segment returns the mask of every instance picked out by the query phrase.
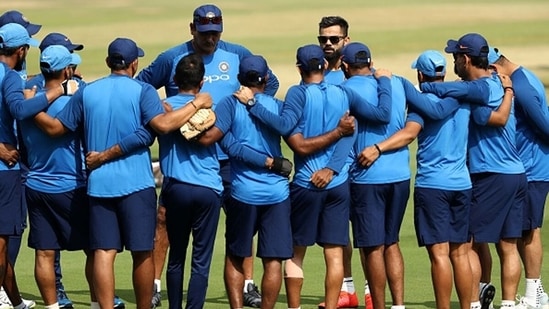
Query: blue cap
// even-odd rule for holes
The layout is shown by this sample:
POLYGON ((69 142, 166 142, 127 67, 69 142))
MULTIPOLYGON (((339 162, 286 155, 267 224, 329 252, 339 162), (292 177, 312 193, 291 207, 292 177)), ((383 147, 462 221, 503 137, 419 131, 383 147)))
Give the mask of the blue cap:
POLYGON ((19 47, 27 44, 31 46, 38 46, 38 41, 31 38, 26 29, 22 26, 18 24, 14 23, 10 23, 0 27, 0 48, 9 47, 19 47))
POLYGON ((111 61, 115 60, 120 60, 120 64, 129 64, 138 58, 144 56, 144 51, 136 45, 136 44, 133 40, 126 38, 117 38, 109 44, 108 49, 108 56, 111 61))
POLYGON ((309 44, 311 45, 306 45, 298 48, 296 58, 297 61, 296 64, 299 67, 304 71, 309 72, 315 70, 320 70, 324 64, 324 53, 322 49, 319 45, 313 44, 309 44), (318 65, 315 67, 311 67, 312 63, 310 62, 315 59, 318 60, 318 65))
POLYGON ((223 31, 222 14, 221 10, 216 6, 212 4, 207 4, 196 8, 193 14, 193 23, 195 27, 198 32, 205 32, 212 31, 221 32, 223 31))
POLYGON ((266 60, 262 56, 256 55, 250 55, 242 59, 239 66, 239 75, 244 78, 249 73, 253 71, 257 72, 257 76, 258 80, 255 81, 261 82, 264 79, 268 72, 268 66, 266 60))
POLYGON ((12 11, 8 11, 1 15, 0 18, 0 26, 7 25, 5 24, 11 23, 15 23, 19 24, 25 28, 30 36, 31 36, 35 34, 41 29, 41 25, 34 24, 30 23, 28 19, 23 16, 21 12, 13 10, 12 11))
POLYGON ((490 65, 494 64, 495 62, 499 60, 499 58, 503 55, 499 52, 498 48, 490 47, 489 50, 488 57, 488 61, 490 65))
POLYGON ((411 69, 416 69, 421 72, 425 75, 432 77, 439 76, 444 76, 446 73, 446 65, 447 63, 445 58, 440 52, 433 50, 427 50, 420 54, 420 55, 411 65, 411 69))
POLYGON ((450 53, 461 53, 466 54, 470 56, 482 56, 486 57, 488 54, 488 43, 484 37, 477 33, 470 33, 463 36, 458 40, 448 40, 445 52, 450 53))
POLYGON ((76 54, 72 54, 67 48, 61 45, 51 45, 42 51, 40 57, 40 69, 49 72, 54 72, 62 70, 70 65, 76 65, 80 64, 80 58, 76 54))
POLYGON ((342 56, 342 61, 349 64, 360 63, 364 63, 368 64, 371 63, 371 53, 368 47, 364 44, 357 42, 353 42, 344 46, 341 52, 342 56))
POLYGON ((60 45, 65 46, 68 50, 72 52, 76 50, 81 50, 85 47, 81 44, 73 44, 68 37, 60 33, 50 33, 44 37, 41 42, 38 48, 42 51, 49 46, 54 45, 60 45))

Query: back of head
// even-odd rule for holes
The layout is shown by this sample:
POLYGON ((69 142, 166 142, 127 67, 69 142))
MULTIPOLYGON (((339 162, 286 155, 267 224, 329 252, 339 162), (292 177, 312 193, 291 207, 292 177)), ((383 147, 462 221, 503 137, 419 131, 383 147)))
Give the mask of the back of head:
POLYGON ((18 11, 12 10, 4 13, 0 16, 0 27, 10 23, 15 23, 20 25, 24 27, 27 31, 30 37, 35 34, 41 29, 41 25, 29 23, 31 22, 18 11))
POLYGON ((487 57, 489 52, 489 47, 488 43, 485 38, 481 35, 477 33, 470 33, 463 35, 460 39, 456 40, 451 39, 447 41, 447 45, 444 52, 455 54, 461 54, 469 56, 471 58, 471 62, 473 66, 483 69, 488 69, 488 61, 487 57))
POLYGON ((268 66, 266 60, 262 56, 256 55, 250 55, 242 59, 239 66, 239 70, 238 79, 241 84, 248 87, 257 87, 265 84, 268 71, 268 66))
POLYGON ((369 48, 365 44, 357 42, 353 42, 344 46, 341 52, 342 56, 341 60, 352 68, 359 69, 367 67, 369 68, 371 64, 371 53, 369 48))
POLYGON ((126 38, 117 38, 108 45, 108 51, 107 62, 110 68, 116 70, 122 70, 128 68, 130 64, 140 57, 144 57, 144 52, 133 40, 126 38))
POLYGON ((210 32, 208 31, 223 32, 223 26, 222 13, 220 9, 216 6, 212 4, 205 4, 195 9, 193 13, 193 23, 195 27, 198 32, 210 32))
POLYGON ((195 53, 191 53, 181 58, 177 64, 175 70, 174 81, 180 90, 186 91, 196 89, 200 89, 204 76, 205 72, 205 68, 202 57, 195 53))
POLYGON ((426 81, 443 80, 446 73, 447 62, 444 56, 439 52, 435 50, 427 50, 422 52, 416 60, 411 63, 411 68, 416 70, 422 73, 425 78, 429 80, 426 81))
POLYGON ((42 50, 40 57, 40 69, 43 74, 47 80, 49 76, 54 76, 65 69, 71 65, 76 65, 80 64, 80 57, 74 54, 71 54, 64 46, 58 45, 52 45, 42 50))
POLYGON ((317 45, 310 44, 298 48, 296 58, 296 66, 299 67, 300 71, 306 74, 317 72, 324 72, 324 53, 321 47, 317 45))

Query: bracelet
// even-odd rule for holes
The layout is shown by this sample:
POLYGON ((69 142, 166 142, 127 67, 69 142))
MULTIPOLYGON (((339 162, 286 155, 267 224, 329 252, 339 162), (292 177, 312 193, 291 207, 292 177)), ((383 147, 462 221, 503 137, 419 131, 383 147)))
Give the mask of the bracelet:
POLYGON ((504 87, 504 91, 505 91, 509 89, 512 91, 513 91, 514 94, 514 88, 513 87, 507 86, 508 87, 504 87))
POLYGON ((379 146, 377 145, 379 144, 374 144, 374 146, 377 150, 379 154, 380 157, 382 153, 382 152, 379 146))
POLYGON ((193 100, 191 100, 190 103, 195 109, 196 111, 198 109, 196 105, 195 105, 193 100))

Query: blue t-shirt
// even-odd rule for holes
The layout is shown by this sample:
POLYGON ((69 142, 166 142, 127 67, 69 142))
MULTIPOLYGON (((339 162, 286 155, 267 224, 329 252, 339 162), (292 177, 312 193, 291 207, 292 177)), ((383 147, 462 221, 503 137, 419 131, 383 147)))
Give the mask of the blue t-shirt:
POLYGON ((342 83, 346 80, 345 75, 341 69, 337 69, 339 70, 329 70, 325 71, 324 77, 324 81, 330 84, 337 85, 343 84, 342 83))
MULTIPOLYGON (((78 132, 71 132, 59 137, 51 137, 40 129, 36 124, 34 119, 27 119, 20 122, 23 142, 27 150, 28 166, 29 170, 26 184, 28 187, 41 192, 57 194, 56 193, 67 192, 86 185, 86 181, 84 172, 84 155, 80 138, 78 132)), ((69 96, 61 96, 50 104, 46 112, 49 116, 54 117, 65 107, 70 98, 69 96)), ((45 95, 44 91, 36 95, 45 95)))
MULTIPOLYGON (((103 151, 118 143, 122 138, 135 132, 139 127, 144 126, 154 117, 164 112, 161 102, 155 89, 148 84, 133 79, 127 75, 112 74, 97 80, 78 90, 66 106, 58 115, 58 119, 71 131, 75 131, 79 126, 83 126, 87 151, 103 151)), ((154 180, 150 163, 151 159, 149 147, 143 147, 113 160, 90 172, 88 180, 88 195, 96 197, 115 197, 124 196, 148 188, 154 188, 154 180)))
MULTIPOLYGON (((164 176, 170 177, 182 182, 209 188, 220 194, 223 190, 222 181, 219 172, 220 167, 215 147, 214 145, 206 147, 198 143, 186 140, 178 130, 170 133, 158 136, 160 160, 160 166, 164 176)), ((192 95, 180 94, 165 99, 175 110, 182 108, 195 97, 192 95)))
MULTIPOLYGON (((249 114, 245 106, 241 104, 233 96, 228 96, 220 102, 216 111, 216 127, 224 133, 231 132, 236 142, 274 158, 282 156, 281 145, 281 136, 274 130, 268 127, 257 119, 249 114)), ((287 178, 271 172, 263 167, 252 166, 242 161, 231 158, 231 196, 237 200, 249 204, 261 206, 279 203, 287 199, 289 194, 288 182, 287 178)), ((255 94, 256 104, 260 104, 273 113, 280 113, 282 102, 266 94, 255 94)))

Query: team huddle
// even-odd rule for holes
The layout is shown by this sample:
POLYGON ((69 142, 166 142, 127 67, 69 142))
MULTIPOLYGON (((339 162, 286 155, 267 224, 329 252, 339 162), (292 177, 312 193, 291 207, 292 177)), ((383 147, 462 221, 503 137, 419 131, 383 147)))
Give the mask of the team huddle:
POLYGON ((298 47, 295 62, 302 81, 289 88, 283 100, 275 98, 280 83, 265 59, 242 46, 221 40, 223 17, 219 7, 209 4, 195 8, 190 25, 192 39, 165 51, 141 71, 138 66, 144 51, 130 38, 117 38, 108 44, 106 62, 110 74, 91 82, 83 82, 77 67, 82 60, 75 51, 85 48, 57 32, 46 35, 40 44, 31 37, 41 29, 14 10, 0 16, 0 141, 0 284, 0 309, 35 307, 35 302, 21 298, 13 270, 28 211, 29 227, 28 245, 35 250, 35 277, 46 309, 73 308, 61 282, 60 250, 82 250, 86 258, 85 271, 92 309, 125 307, 124 302, 115 295, 114 262, 117 253, 129 249, 133 262, 132 272, 136 306, 141 309, 161 306, 161 275, 167 257, 166 282, 169 308, 204 308, 215 239, 221 210, 226 214, 224 282, 230 308, 274 308, 284 283, 288 309, 301 308, 301 292, 307 274, 302 270, 307 247, 321 245, 325 261, 324 301, 318 308, 358 308, 359 302, 350 267, 353 249, 358 247, 365 281, 364 306, 369 309, 386 308, 385 291, 388 284, 392 309, 404 309, 404 263, 398 236, 410 194, 409 144, 417 138, 417 169, 413 191, 414 221, 418 245, 426 248, 429 256, 436 308, 448 309, 454 284, 461 309, 490 309, 498 295, 503 309, 549 309, 549 298, 541 282, 542 251, 541 229, 549 186, 549 112, 543 84, 531 71, 512 62, 477 32, 447 42, 444 51, 452 55, 459 81, 445 82, 447 63, 440 51, 424 50, 410 66, 417 71, 417 84, 381 68, 376 68, 368 45, 350 40, 348 23, 340 16, 324 16, 319 23, 318 43, 298 47), (157 140, 159 147, 159 165, 163 176, 161 192, 157 199, 149 147, 157 140), (491 282, 490 242, 496 245, 501 268, 501 292, 491 282), (29 47, 40 47, 40 74, 28 78, 25 65, 29 47), (190 277, 185 298, 183 294, 183 275, 188 245, 192 246, 190 277), (260 289, 253 281, 253 254, 262 260, 263 271, 260 289), (525 294, 517 299, 522 267, 525 271, 525 294), (282 155, 282 139, 294 153, 292 161, 282 155), (164 88, 166 97, 159 98, 159 88, 164 88))

